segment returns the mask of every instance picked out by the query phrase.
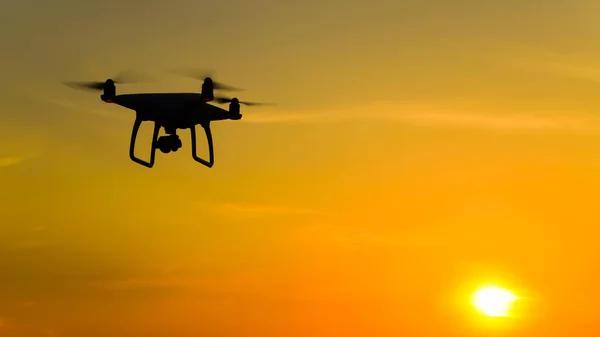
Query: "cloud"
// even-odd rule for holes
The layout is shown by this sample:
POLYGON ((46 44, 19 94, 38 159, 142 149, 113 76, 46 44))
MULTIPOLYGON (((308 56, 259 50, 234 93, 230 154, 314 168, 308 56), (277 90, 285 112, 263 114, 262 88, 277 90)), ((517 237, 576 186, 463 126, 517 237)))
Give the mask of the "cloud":
POLYGON ((194 279, 176 278, 166 278, 162 279, 158 278, 152 279, 142 279, 132 278, 130 279, 112 280, 96 281, 88 283, 89 286, 96 288, 100 288, 108 290, 124 290, 144 288, 168 288, 191 287, 199 285, 199 281, 194 279))
POLYGON ((178 289, 182 288, 211 289, 213 290, 222 289, 234 290, 243 284, 247 285, 253 279, 261 280, 264 276, 258 271, 248 273, 248 272, 234 271, 231 273, 212 275, 192 276, 177 277, 161 276, 142 278, 132 277, 117 279, 113 279, 99 280, 87 283, 88 287, 111 291, 125 291, 149 289, 178 289))
POLYGON ((334 245, 344 249, 377 248, 426 248, 447 246, 453 244, 450 234, 433 229, 423 229, 392 231, 375 228, 371 226, 358 226, 350 224, 338 225, 326 223, 313 223, 302 228, 298 234, 306 237, 310 240, 322 240, 327 244, 334 245))
POLYGON ((344 231, 337 230, 337 233, 332 235, 331 238, 337 245, 343 248, 352 249, 368 246, 374 247, 378 247, 389 246, 390 244, 387 239, 381 236, 377 236, 370 228, 366 227, 359 227, 361 228, 351 229, 352 230, 347 229, 344 231))
MULTIPOLYGON (((489 112, 489 108, 484 105, 477 109, 473 106, 450 103, 446 106, 427 102, 378 102, 357 107, 339 108, 317 111, 313 110, 305 111, 286 111, 276 108, 270 108, 260 111, 244 114, 243 121, 247 123, 270 124, 288 124, 331 123, 355 120, 374 120, 407 123, 424 127, 468 128, 485 129, 496 131, 559 131, 592 132, 600 131, 600 128, 594 127, 585 119, 555 114, 550 116, 547 112, 535 113, 489 112)), ((600 69, 594 69, 569 65, 563 62, 549 60, 544 62, 525 59, 517 59, 513 56, 503 63, 525 69, 559 73, 565 75, 591 79, 600 80, 600 69)), ((78 104, 71 100, 43 97, 38 99, 63 109, 80 112, 85 111, 91 114, 113 118, 130 119, 132 115, 120 113, 107 109, 89 108, 89 104, 78 104)))
POLYGON ((311 209, 281 205, 261 203, 235 202, 226 203, 200 203, 200 206, 217 215, 233 217, 248 217, 257 218, 273 216, 288 215, 305 215, 316 214, 317 212, 311 209))
MULTIPOLYGON (((586 118, 568 117, 557 114, 551 115, 547 113, 488 113, 468 112, 476 109, 469 107, 465 109, 460 107, 452 108, 442 108, 425 104, 408 104, 378 103, 369 107, 353 108, 345 110, 335 108, 330 111, 312 112, 266 112, 249 114, 243 118, 247 123, 281 123, 285 124, 314 123, 326 123, 356 120, 375 120, 405 123, 427 127, 442 127, 483 129, 497 131, 560 131, 591 132, 600 131, 600 127, 597 127, 586 118)), ((600 120, 596 120, 596 124, 600 124, 600 120)))
POLYGON ((37 301, 33 301, 32 300, 28 301, 23 301, 18 304, 22 307, 28 308, 33 307, 39 304, 37 301))
POLYGON ((79 106, 72 102, 65 100, 60 100, 52 98, 42 98, 42 101, 56 106, 62 108, 72 110, 79 110, 80 108, 79 106))
POLYGON ((105 109, 94 108, 86 107, 85 108, 86 104, 81 104, 81 105, 69 100, 63 99, 60 100, 55 98, 37 97, 40 101, 54 106, 59 108, 63 110, 67 110, 72 111, 78 113, 86 112, 90 114, 99 116, 104 117, 116 118, 121 119, 128 118, 132 118, 133 113, 130 115, 119 113, 105 109))
POLYGON ((25 240, 16 243, 9 247, 8 249, 13 250, 32 250, 45 248, 49 248, 54 246, 54 244, 46 242, 34 240, 25 240))
POLYGON ((18 323, 13 320, 10 321, 4 318, 0 318, 0 336, 4 336, 5 334, 8 336, 44 336, 51 337, 57 335, 54 330, 31 325, 18 323))
POLYGON ((15 156, 12 156, 8 157, 0 157, 0 168, 5 167, 13 166, 18 164, 24 161, 26 159, 24 158, 15 156))
POLYGON ((21 164, 26 161, 38 159, 46 157, 56 158, 58 156, 71 156, 75 153, 81 149, 81 145, 77 144, 57 145, 53 146, 52 151, 44 151, 43 148, 48 146, 47 144, 45 145, 41 145, 42 150, 32 150, 24 149, 20 152, 28 154, 5 156, 0 158, 0 168, 9 167, 21 164))
POLYGON ((517 57, 513 55, 504 57, 501 62, 525 71, 551 74, 557 76, 590 81, 595 82, 600 82, 600 66, 596 59, 590 62, 583 59, 572 54, 563 54, 545 50, 530 49, 526 49, 521 52, 521 56, 517 57))
POLYGON ((558 75, 574 78, 593 81, 596 82, 600 82, 600 68, 589 67, 581 66, 577 66, 558 62, 548 61, 543 61, 538 64, 538 69, 544 71, 558 75))

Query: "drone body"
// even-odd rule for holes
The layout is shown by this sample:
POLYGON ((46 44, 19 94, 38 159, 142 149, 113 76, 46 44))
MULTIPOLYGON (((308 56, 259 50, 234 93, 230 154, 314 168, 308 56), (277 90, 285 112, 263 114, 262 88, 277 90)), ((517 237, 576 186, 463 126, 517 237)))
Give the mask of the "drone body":
POLYGON ((182 147, 182 143, 176 131, 180 129, 190 129, 192 146, 192 156, 194 160, 210 168, 214 165, 214 151, 210 123, 214 121, 229 120, 239 120, 243 117, 240 112, 240 104, 255 105, 259 103, 240 102, 237 98, 229 99, 214 96, 214 89, 225 89, 236 90, 219 84, 215 85, 210 77, 206 77, 204 81, 201 93, 158 93, 116 94, 115 80, 109 79, 102 83, 82 84, 76 84, 90 89, 103 90, 103 94, 99 97, 106 103, 115 104, 134 111, 136 116, 132 130, 129 153, 131 160, 149 168, 154 166, 156 150, 166 153, 178 151, 182 147), (150 160, 146 161, 136 157, 134 152, 137 136, 141 123, 146 121, 154 123, 154 128, 150 160), (206 134, 209 148, 209 160, 201 159, 197 154, 196 125, 202 126, 206 134), (229 111, 208 103, 212 101, 219 103, 229 103, 229 111), (161 128, 165 130, 166 136, 158 136, 161 128))

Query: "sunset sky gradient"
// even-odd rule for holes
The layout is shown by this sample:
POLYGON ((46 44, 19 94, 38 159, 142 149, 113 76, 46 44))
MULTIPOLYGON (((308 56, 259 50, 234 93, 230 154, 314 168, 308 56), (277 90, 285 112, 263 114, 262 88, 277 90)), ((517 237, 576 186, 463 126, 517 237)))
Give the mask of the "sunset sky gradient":
MULTIPOLYGON (((448 0, 191 1, 183 0, 76 1, 6 0, 0 4, 0 337, 79 336, 225 337, 494 336, 599 336, 598 305, 600 300, 597 202, 600 191, 600 2, 593 0, 502 1, 448 0), (199 91, 202 83, 170 74, 168 70, 183 67, 215 70, 215 80, 249 89, 238 97, 243 100, 277 102, 275 107, 242 108, 243 120, 213 123, 216 163, 211 170, 191 160, 189 132, 180 132, 184 147, 176 154, 158 154, 155 168, 147 169, 128 160, 128 146, 134 114, 126 109, 102 103, 97 94, 71 90, 61 80, 103 80, 123 70, 143 71, 156 79, 151 83, 117 85, 117 93, 199 91), (520 295, 513 317, 493 321, 478 317, 468 305, 471 292, 483 283, 497 283, 520 295)), ((145 124, 137 152, 147 154, 151 127, 145 124)))

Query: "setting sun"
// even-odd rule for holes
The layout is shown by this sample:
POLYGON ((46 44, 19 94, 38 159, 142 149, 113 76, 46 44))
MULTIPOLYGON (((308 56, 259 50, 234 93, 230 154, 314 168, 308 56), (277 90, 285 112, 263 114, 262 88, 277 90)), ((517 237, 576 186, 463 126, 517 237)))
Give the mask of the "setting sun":
POLYGON ((513 302, 518 298, 511 291, 497 287, 491 286, 483 287, 479 289, 474 293, 472 302, 475 308, 482 314, 491 317, 503 317, 508 316, 513 302))

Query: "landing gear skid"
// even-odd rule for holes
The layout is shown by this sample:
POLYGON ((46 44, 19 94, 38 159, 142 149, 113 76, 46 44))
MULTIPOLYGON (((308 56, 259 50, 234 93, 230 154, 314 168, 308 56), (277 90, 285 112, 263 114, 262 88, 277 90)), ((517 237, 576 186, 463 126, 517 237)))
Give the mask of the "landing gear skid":
POLYGON ((139 164, 149 168, 152 168, 154 165, 156 151, 156 147, 154 146, 157 142, 158 136, 160 129, 160 125, 155 122, 154 125, 154 129, 152 142, 153 146, 151 147, 150 161, 148 162, 145 161, 136 157, 134 153, 135 145, 138 131, 140 127, 143 120, 136 118, 133 126, 131 138, 130 145, 129 155, 131 160, 139 164))
POLYGON ((209 162, 197 156, 197 152, 196 129, 196 127, 194 126, 190 128, 191 133, 192 151, 192 156, 194 160, 210 168, 214 165, 214 151, 211 131, 210 128, 210 124, 207 123, 202 125, 205 131, 207 139, 209 150, 209 162))
MULTIPOLYGON (((140 159, 135 156, 134 152, 136 140, 139 129, 143 120, 136 118, 132 131, 129 154, 131 160, 146 167, 151 168, 154 166, 156 151, 158 149, 164 153, 175 152, 182 147, 182 143, 178 136, 174 134, 158 137, 161 126, 154 121, 154 128, 150 158, 149 162, 140 159)), ((209 161, 204 160, 197 155, 197 149, 196 130, 195 126, 190 128, 191 133, 192 151, 192 156, 194 160, 210 168, 214 165, 214 151, 211 131, 209 123, 201 126, 204 128, 207 138, 209 149, 209 161)))

